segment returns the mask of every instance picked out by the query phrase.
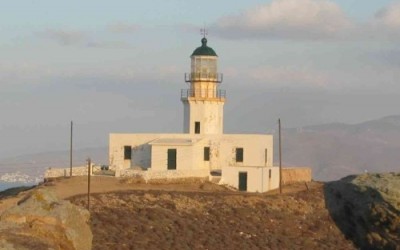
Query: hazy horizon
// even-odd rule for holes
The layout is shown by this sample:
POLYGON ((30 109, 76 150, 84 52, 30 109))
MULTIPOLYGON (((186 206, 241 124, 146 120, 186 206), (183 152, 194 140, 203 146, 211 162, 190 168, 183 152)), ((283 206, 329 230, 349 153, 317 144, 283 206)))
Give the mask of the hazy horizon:
POLYGON ((397 81, 400 77, 400 1, 348 0, 255 0, 233 3, 228 0, 195 2, 167 1, 138 2, 122 0, 117 3, 102 0, 95 3, 72 1, 57 3, 49 0, 28 2, 17 0, 5 3, 0 12, 4 20, 0 25, 0 50, 2 54, 0 61, 0 139, 0 159, 21 155, 69 149, 69 121, 74 120, 74 145, 77 149, 108 145, 108 133, 118 132, 139 133, 173 133, 182 131, 183 108, 180 99, 180 90, 188 87, 182 77, 190 68, 190 55, 200 44, 200 30, 204 22, 208 30, 208 45, 215 49, 219 57, 219 71, 225 75, 221 88, 227 90, 224 125, 226 133, 265 133, 277 128, 277 118, 282 118, 284 127, 290 128, 335 122, 358 123, 400 113, 400 86, 397 81))

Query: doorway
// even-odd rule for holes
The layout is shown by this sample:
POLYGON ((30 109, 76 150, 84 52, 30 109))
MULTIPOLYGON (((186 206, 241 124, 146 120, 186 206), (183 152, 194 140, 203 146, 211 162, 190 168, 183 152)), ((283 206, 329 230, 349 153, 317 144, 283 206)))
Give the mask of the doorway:
POLYGON ((239 191, 247 191, 247 172, 239 172, 239 191))
POLYGON ((170 170, 176 170, 177 160, 176 162, 177 150, 175 149, 168 149, 167 154, 168 154, 167 165, 167 169, 170 170))

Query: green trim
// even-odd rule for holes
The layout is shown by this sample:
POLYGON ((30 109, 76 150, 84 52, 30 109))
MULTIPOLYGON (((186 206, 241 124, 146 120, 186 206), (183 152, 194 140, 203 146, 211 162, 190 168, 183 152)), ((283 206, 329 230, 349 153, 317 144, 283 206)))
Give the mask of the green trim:
POLYGON ((210 47, 207 46, 207 40, 208 39, 204 38, 200 41, 202 42, 202 46, 195 49, 191 56, 217 56, 216 52, 210 47))

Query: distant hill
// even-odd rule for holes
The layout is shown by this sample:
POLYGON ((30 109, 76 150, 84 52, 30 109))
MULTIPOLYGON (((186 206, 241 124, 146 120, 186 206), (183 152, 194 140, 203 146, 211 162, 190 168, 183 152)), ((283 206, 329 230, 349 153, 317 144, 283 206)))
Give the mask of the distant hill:
MULTIPOLYGON (((33 183, 38 181, 36 180, 41 180, 45 170, 50 167, 54 168, 69 167, 70 163, 70 154, 68 150, 62 151, 45 152, 37 154, 30 154, 7 158, 5 159, 0 159, 0 182, 12 182, 16 181, 22 183, 33 183)), ((97 148, 93 148, 77 149, 73 151, 73 166, 85 165, 87 157, 91 157, 92 162, 96 164, 108 164, 108 147, 99 147, 97 148)))
MULTIPOLYGON (((323 181, 334 180, 344 177, 351 174, 357 174, 365 172, 380 172, 399 171, 400 167, 400 115, 398 116, 390 116, 357 124, 348 124, 336 123, 290 129, 283 129, 282 134, 283 164, 287 166, 312 166, 314 179, 323 181)), ((275 139, 275 161, 278 162, 278 137, 276 132, 275 139)))
MULTIPOLYGON (((380 172, 399 171, 400 167, 400 115, 386 117, 357 124, 333 123, 299 128, 283 129, 282 133, 283 139, 283 166, 312 166, 314 179, 323 181, 336 180, 351 174, 358 174, 366 172, 380 172)), ((6 173, 14 173, 19 172, 18 176, 28 175, 36 178, 41 176, 48 167, 69 167, 69 150, 65 151, 47 152, 4 159, 0 159, 0 177, 6 173)), ((108 148, 106 146, 96 148, 78 149, 74 150, 74 160, 73 165, 83 165, 89 155, 96 164, 108 164, 108 148)), ((278 136, 275 132, 275 161, 278 162, 278 136)))

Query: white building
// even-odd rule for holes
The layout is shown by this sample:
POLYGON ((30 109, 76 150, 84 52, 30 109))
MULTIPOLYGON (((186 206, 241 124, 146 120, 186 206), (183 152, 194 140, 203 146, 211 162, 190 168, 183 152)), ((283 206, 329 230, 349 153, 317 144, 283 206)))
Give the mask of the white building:
POLYGON ((120 176, 136 174, 139 168, 145 170, 141 174, 149 178, 209 177, 212 171, 222 171, 221 183, 229 185, 244 191, 257 192, 262 192, 277 188, 279 184, 279 169, 273 166, 273 136, 264 134, 223 134, 223 110, 226 98, 225 90, 219 89, 223 79, 222 74, 217 73, 218 57, 214 50, 207 46, 207 38, 201 39, 202 45, 191 54, 191 74, 185 74, 185 81, 190 84, 190 88, 181 91, 181 99, 183 103, 184 121, 182 134, 110 134, 109 143, 109 155, 110 165, 120 176))

